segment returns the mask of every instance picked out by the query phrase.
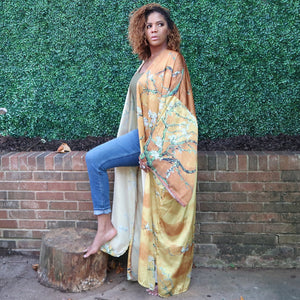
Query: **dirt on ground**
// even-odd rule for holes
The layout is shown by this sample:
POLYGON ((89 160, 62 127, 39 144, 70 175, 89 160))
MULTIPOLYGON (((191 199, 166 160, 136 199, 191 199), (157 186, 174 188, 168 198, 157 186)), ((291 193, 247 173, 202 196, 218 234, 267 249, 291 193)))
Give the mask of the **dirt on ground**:
MULTIPOLYGON (((221 139, 212 139, 200 140, 198 146, 198 151, 277 151, 300 151, 300 135, 289 135, 282 134, 275 136, 269 135, 261 137, 253 137, 245 135, 221 139)), ((45 151, 56 151, 61 144, 64 143, 68 144, 72 151, 87 151, 99 145, 112 139, 112 137, 87 137, 82 139, 66 140, 58 140, 46 141, 38 137, 31 138, 26 137, 0 136, 0 152, 12 152, 45 151)))

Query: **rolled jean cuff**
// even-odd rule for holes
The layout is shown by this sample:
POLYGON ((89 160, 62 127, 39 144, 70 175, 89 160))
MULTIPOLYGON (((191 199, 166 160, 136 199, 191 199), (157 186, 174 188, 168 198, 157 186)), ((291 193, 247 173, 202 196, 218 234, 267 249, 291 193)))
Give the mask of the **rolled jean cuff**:
POLYGON ((109 209, 101 210, 94 210, 94 215, 108 214, 111 213, 111 208, 107 208, 109 209))

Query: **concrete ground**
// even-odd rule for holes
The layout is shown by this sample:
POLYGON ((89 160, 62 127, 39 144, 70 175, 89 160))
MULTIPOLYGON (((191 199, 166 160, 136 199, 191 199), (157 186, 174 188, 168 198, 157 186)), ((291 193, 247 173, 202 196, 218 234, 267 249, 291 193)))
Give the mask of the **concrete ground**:
MULTIPOLYGON (((229 300, 300 300, 300 270, 293 269, 289 270, 274 269, 272 270, 250 270, 240 269, 234 270, 230 269, 222 270, 218 269, 196 268, 193 271, 193 277, 190 288, 186 293, 171 297, 170 299, 183 299, 229 300)), ((147 294, 145 289, 135 282, 128 282, 124 273, 118 274, 114 271, 110 272, 105 283, 99 288, 85 292, 77 293, 66 293, 41 285, 37 280, 37 273, 32 269, 32 265, 38 263, 38 258, 29 257, 16 255, 0 257, 0 300, 7 300, 80 300, 129 300, 140 299, 147 300, 156 298, 147 294)))

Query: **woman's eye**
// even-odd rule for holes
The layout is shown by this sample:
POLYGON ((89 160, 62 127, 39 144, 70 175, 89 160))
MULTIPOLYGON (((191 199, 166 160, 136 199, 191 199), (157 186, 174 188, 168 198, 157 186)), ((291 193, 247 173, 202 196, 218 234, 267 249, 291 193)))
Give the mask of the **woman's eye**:
POLYGON ((163 27, 164 25, 164 23, 159 23, 158 26, 163 27))
POLYGON ((153 26, 150 25, 147 25, 146 28, 149 29, 153 26))

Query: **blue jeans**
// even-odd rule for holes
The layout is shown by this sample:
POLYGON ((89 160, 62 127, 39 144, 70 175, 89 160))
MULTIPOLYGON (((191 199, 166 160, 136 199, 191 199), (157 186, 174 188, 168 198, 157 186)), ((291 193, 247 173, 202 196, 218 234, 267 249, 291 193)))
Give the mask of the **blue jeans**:
POLYGON ((140 147, 139 142, 138 130, 136 129, 124 135, 109 141, 94 148, 87 153, 85 158, 90 182, 90 186, 94 210, 94 214, 98 215, 111 213, 111 209, 109 197, 109 182, 107 173, 107 169, 125 166, 138 166, 139 164, 140 147))

